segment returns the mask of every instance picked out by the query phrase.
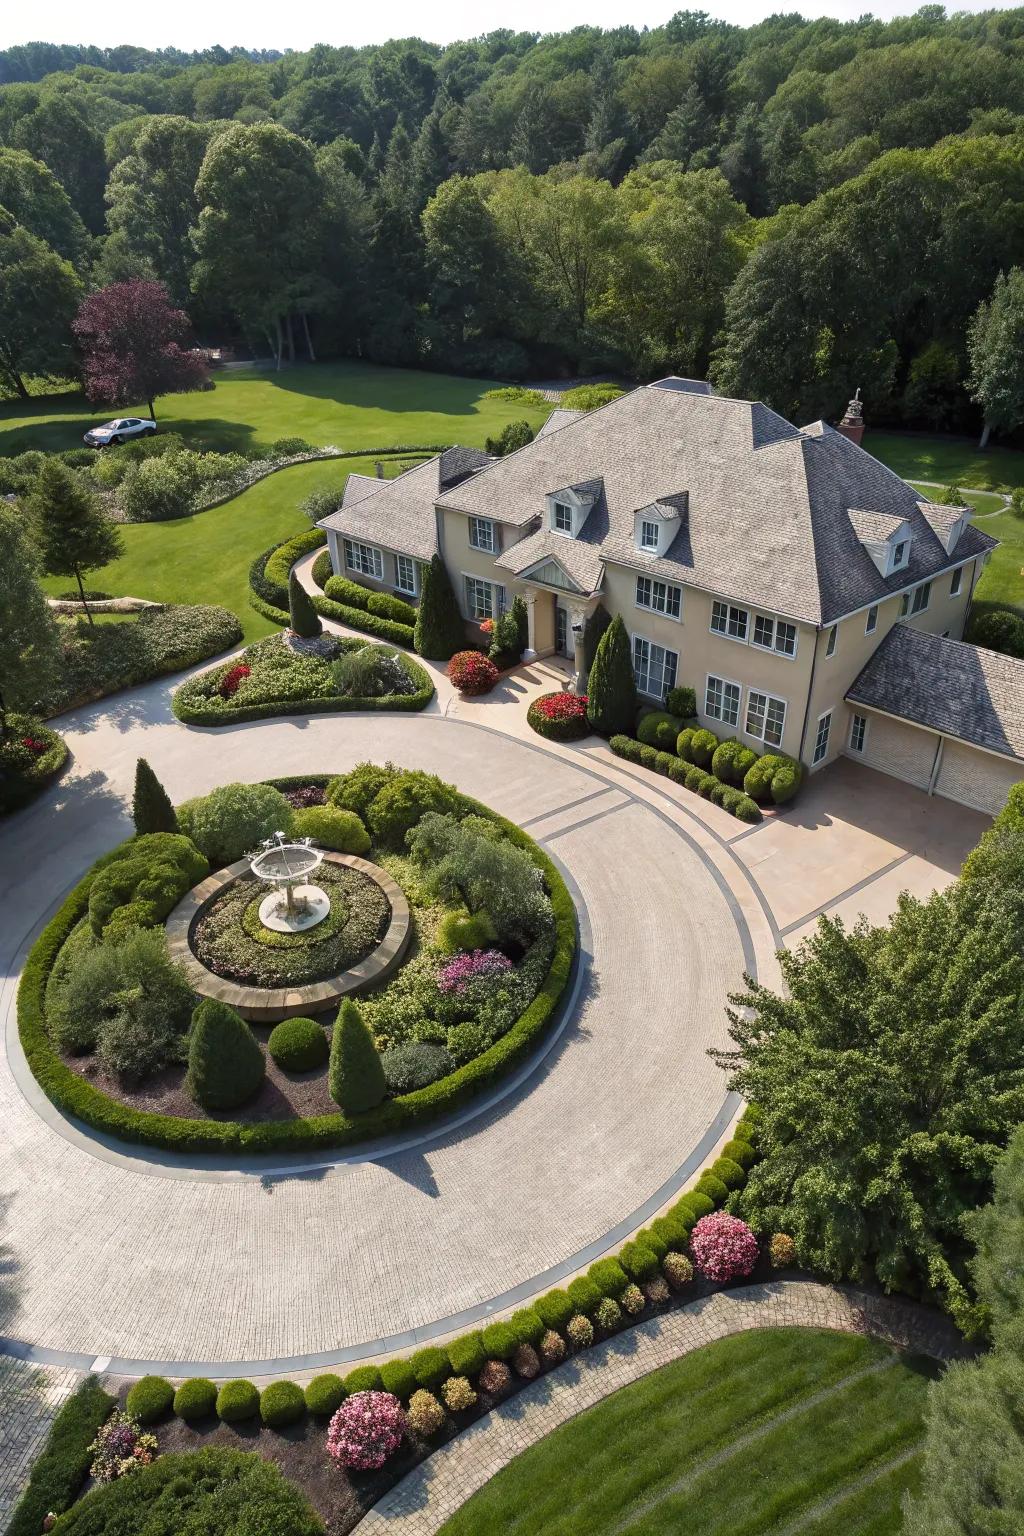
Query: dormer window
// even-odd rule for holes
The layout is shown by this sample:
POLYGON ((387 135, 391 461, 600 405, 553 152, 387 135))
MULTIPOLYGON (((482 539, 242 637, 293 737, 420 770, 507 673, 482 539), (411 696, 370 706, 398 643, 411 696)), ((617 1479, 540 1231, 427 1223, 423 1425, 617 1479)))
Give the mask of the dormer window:
POLYGON ((892 551, 891 570, 895 572, 905 566, 909 558, 910 543, 908 539, 904 539, 895 544, 892 551))
POLYGON ((550 530, 564 537, 579 538, 588 517, 601 494, 603 482, 598 479, 564 487, 557 491, 548 493, 546 497, 548 524, 550 530))
POLYGON ((556 501, 553 505, 553 530, 560 533, 572 535, 573 531, 573 515, 572 508, 564 502, 556 501))
POLYGON ((849 509, 848 514, 852 530, 884 579, 905 568, 909 562, 912 539, 911 527, 906 517, 864 509, 849 509))
POLYGON ((646 520, 641 522, 640 529, 640 549, 646 552, 657 553, 659 546, 659 527, 658 523, 646 520))

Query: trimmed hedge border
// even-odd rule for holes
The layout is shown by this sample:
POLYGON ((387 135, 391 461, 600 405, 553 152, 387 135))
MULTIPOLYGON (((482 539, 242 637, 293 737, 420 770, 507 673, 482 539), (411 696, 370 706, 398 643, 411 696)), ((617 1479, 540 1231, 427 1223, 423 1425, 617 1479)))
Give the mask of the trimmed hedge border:
POLYGON ((53 1422, 44 1448, 32 1466, 28 1485, 14 1510, 8 1529, 8 1536, 39 1536, 47 1513, 63 1514, 74 1503, 88 1474, 91 1460, 89 1449, 98 1431, 116 1404, 117 1399, 101 1387, 96 1376, 89 1376, 63 1405, 53 1422))
MULTIPOLYGON (((383 711, 414 712, 422 710, 429 704, 435 693, 434 685, 426 669, 410 656, 403 655, 400 660, 416 686, 416 693, 401 695, 390 695, 378 698, 342 698, 269 701, 264 704, 242 705, 227 709, 210 709, 181 702, 179 690, 172 699, 172 709, 176 717, 187 725, 210 727, 226 726, 279 716, 345 712, 376 712, 383 711)), ((225 675, 234 663, 229 662, 221 668, 225 675)))
MULTIPOLYGON (((525 832, 476 800, 459 796, 468 812, 489 818, 542 869, 550 894, 556 929, 555 950, 547 976, 538 993, 511 1029, 484 1053, 446 1077, 356 1117, 335 1114, 278 1122, 250 1123, 188 1119, 137 1110, 113 1100, 70 1069, 53 1048, 45 1025, 45 984, 61 946, 88 909, 89 891, 97 870, 110 858, 108 850, 72 891, 33 945, 20 981, 17 1000, 19 1033, 24 1053, 36 1080, 56 1108, 107 1135, 176 1152, 231 1151, 256 1154, 329 1148, 381 1137, 425 1123, 457 1108, 484 1091, 529 1053, 549 1022, 570 977, 577 946, 576 913, 572 898, 554 863, 525 832)), ((266 781, 279 790, 310 784, 325 787, 333 774, 307 774, 266 781)))
MULTIPOLYGON (((270 621, 289 628, 291 622, 288 607, 287 581, 292 565, 304 555, 325 544, 321 531, 315 528, 273 546, 256 557, 249 569, 250 606, 270 621)), ((408 650, 413 649, 413 626, 397 622, 333 600, 323 595, 312 594, 313 605, 321 616, 408 650)))
POLYGON ((30 804, 62 774, 69 760, 69 750, 62 736, 45 723, 31 716, 7 714, 7 736, 33 735, 47 741, 46 749, 16 779, 6 778, 0 780, 0 816, 11 813, 30 804))
POLYGON ((698 766, 674 755, 624 735, 614 735, 608 743, 615 755, 671 778, 676 783, 719 805, 730 814, 747 823, 757 823, 763 819, 761 810, 753 799, 734 786, 726 784, 698 766))

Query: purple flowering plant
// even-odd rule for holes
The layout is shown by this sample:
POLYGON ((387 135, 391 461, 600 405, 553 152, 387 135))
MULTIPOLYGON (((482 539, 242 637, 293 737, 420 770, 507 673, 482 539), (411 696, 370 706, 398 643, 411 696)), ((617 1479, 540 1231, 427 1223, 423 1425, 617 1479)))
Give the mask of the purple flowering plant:
POLYGON ((441 966, 438 977, 438 986, 442 993, 459 994, 473 981, 495 979, 512 969, 512 963, 501 951, 492 949, 470 951, 459 954, 441 966))

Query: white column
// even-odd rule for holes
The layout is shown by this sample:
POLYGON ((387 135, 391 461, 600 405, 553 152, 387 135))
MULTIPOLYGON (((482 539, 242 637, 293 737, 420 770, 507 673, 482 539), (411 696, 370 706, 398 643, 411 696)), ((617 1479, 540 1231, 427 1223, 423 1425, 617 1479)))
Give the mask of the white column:
POLYGON ((537 593, 533 590, 528 589, 522 593, 527 608, 528 630, 528 648, 524 651, 522 659, 526 662, 531 662, 537 659, 536 642, 536 621, 535 610, 537 593))
POLYGON ((575 678, 575 692, 585 694, 588 681, 584 664, 584 652, 583 643, 586 618, 586 608, 580 605, 570 604, 568 614, 572 634, 575 678))

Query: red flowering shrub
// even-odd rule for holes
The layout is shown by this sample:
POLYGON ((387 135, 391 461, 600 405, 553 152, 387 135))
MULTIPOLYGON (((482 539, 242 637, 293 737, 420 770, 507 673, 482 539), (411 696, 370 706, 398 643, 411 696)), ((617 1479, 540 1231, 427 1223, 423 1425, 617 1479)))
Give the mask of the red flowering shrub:
POLYGON ((471 650, 456 653, 449 662, 448 675, 453 684, 465 695, 479 695, 489 692, 494 686, 498 676, 497 667, 483 653, 471 650))
POLYGON ((756 1237, 747 1224, 726 1212, 718 1211, 702 1217, 697 1223, 691 1235, 690 1245, 696 1267, 701 1274, 712 1281, 723 1283, 737 1277, 749 1275, 756 1265, 759 1251, 756 1237))
POLYGON ((487 618, 480 621, 479 626, 481 634, 488 638, 492 637, 494 632, 494 620, 487 618))
POLYGON ((230 668, 221 680, 219 687, 219 693, 223 698, 228 699, 234 696, 243 680, 251 675, 251 668, 243 662, 230 668))
POLYGON ((576 740, 590 734, 591 728, 587 720, 587 696, 561 691, 543 695, 533 701, 528 710, 528 724, 538 733, 548 739, 563 741, 576 740))
POLYGON ((47 745, 46 741, 36 737, 30 736, 25 736, 21 738, 21 745, 33 754, 37 756, 43 754, 47 749, 47 745))
POLYGON ((398 1450, 406 1430, 407 1421, 398 1398, 390 1393, 372 1390, 356 1393, 345 1400, 332 1417, 327 1432, 327 1452, 336 1465, 360 1471, 379 1469, 398 1450))

